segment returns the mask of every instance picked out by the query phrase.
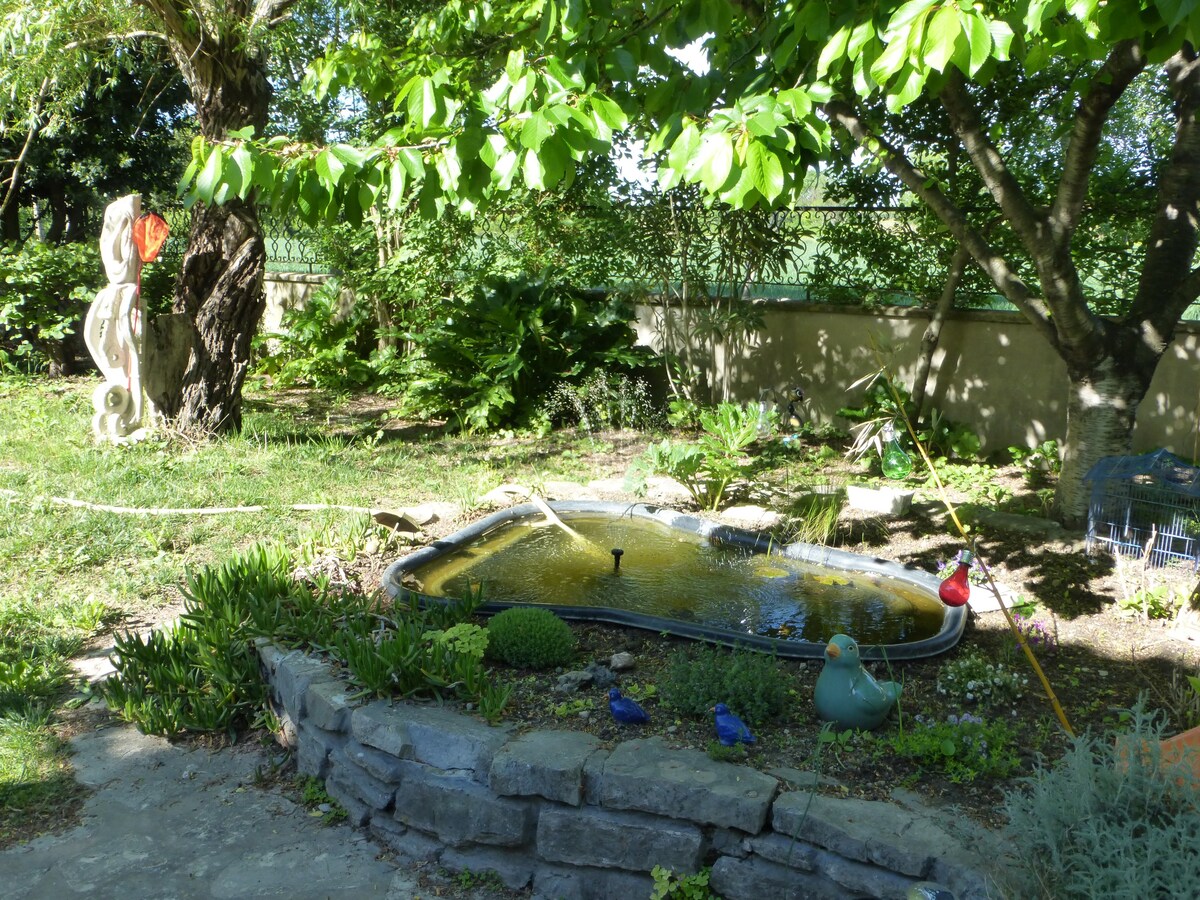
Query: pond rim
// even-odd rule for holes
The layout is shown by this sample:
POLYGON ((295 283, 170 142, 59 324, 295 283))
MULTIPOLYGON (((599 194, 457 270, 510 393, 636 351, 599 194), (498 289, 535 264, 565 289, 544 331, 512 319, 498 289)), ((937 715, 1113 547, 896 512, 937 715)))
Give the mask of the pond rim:
MULTIPOLYGON (((932 574, 890 560, 802 542, 781 545, 770 536, 707 520, 650 504, 601 501, 557 501, 548 504, 555 513, 568 518, 576 513, 647 519, 700 536, 710 542, 741 548, 753 553, 769 553, 832 570, 893 578, 936 597, 941 580, 932 574)), ((781 658, 824 659, 825 642, 780 639, 608 607, 531 604, 491 600, 483 603, 477 612, 487 615, 523 605, 547 609, 566 620, 606 623, 670 634, 699 641, 770 652, 781 658)), ((391 563, 381 576, 382 586, 393 600, 406 600, 414 596, 423 604, 444 602, 443 598, 431 597, 405 587, 401 581, 406 574, 441 557, 462 548, 505 524, 545 518, 542 512, 531 502, 499 511, 391 563)), ((905 660, 929 657, 948 651, 959 642, 965 628, 968 606, 946 608, 940 632, 923 640, 888 645, 860 645, 860 658, 872 660, 905 660)))

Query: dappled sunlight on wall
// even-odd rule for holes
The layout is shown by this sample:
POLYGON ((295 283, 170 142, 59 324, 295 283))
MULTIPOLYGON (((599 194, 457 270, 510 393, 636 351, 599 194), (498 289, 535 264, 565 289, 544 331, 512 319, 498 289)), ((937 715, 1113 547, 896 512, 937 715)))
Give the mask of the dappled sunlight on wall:
MULTIPOLYGON (((806 392, 805 419, 814 424, 847 424, 835 416, 838 408, 858 402, 862 389, 847 394, 847 387, 878 367, 871 341, 892 349, 888 362, 904 384, 910 387, 927 319, 924 311, 912 309, 867 310, 780 301, 763 307, 764 330, 728 362, 724 378, 732 399, 755 403, 765 391, 787 391, 798 385, 806 392)), ((928 391, 929 401, 951 419, 968 423, 979 432, 985 453, 1015 445, 1033 447, 1048 439, 1060 440, 1065 436, 1068 385, 1065 365, 1028 323, 1017 314, 979 311, 955 312, 945 324, 931 370, 928 391)), ((1182 325, 1174 343, 1159 366, 1151 389, 1139 410, 1134 452, 1161 446, 1188 457, 1195 454, 1197 409, 1200 404, 1200 325, 1182 325)), ((638 310, 642 340, 653 344, 652 314, 644 307, 638 310)))

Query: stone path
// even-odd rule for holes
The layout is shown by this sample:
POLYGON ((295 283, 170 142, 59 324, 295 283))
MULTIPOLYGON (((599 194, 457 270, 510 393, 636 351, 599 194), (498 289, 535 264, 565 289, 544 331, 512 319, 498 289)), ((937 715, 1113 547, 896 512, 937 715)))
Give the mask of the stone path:
MULTIPOLYGON (((0 896, 10 900, 59 900, 85 896, 94 900, 174 900, 178 898, 385 898, 405 900, 437 896, 431 888, 421 888, 416 873, 380 858, 380 847, 346 825, 326 826, 279 791, 254 787, 256 769, 270 764, 266 752, 256 747, 236 747, 215 753, 173 746, 162 739, 144 736, 128 725, 115 725, 81 735, 72 741, 77 780, 93 790, 82 811, 82 822, 69 830, 0 851, 0 896)), ((455 894, 471 900, 497 900, 504 895, 479 889, 455 894)))

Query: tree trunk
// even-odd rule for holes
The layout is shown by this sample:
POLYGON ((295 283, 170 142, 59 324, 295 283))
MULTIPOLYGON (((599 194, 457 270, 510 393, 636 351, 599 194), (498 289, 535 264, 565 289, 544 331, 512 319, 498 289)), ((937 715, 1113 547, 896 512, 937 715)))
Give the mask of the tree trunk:
POLYGON ((1154 366, 1145 371, 1131 371, 1118 364, 1118 360, 1110 351, 1087 372, 1070 372, 1066 438, 1064 445, 1064 461, 1053 503, 1053 517, 1067 525, 1077 527, 1086 524, 1091 486, 1083 477, 1103 457, 1129 454, 1138 405, 1146 393, 1154 366))
POLYGON ((241 390, 249 368, 251 343, 265 307, 264 283, 265 249, 257 211, 252 202, 231 201, 223 205, 195 205, 187 248, 183 259, 174 310, 187 314, 194 324, 191 352, 177 392, 168 389, 165 413, 175 419, 177 425, 185 430, 218 433, 241 429, 242 420, 241 390))
MULTIPOLYGON (((251 343, 264 307, 265 246, 253 192, 246 200, 232 199, 223 204, 195 203, 188 242, 183 258, 172 311, 186 315, 193 324, 190 353, 180 384, 164 386, 162 411, 182 430, 215 434, 240 429, 242 421, 241 390, 249 368, 251 343)), ((174 16, 170 5, 154 0, 140 0, 169 26, 172 53, 190 89, 201 133, 210 141, 224 140, 230 131, 252 125, 260 135, 266 124, 271 93, 264 56, 245 39, 237 41, 204 32, 174 16)), ((242 4, 232 4, 224 13, 231 16, 248 15, 242 4)))
POLYGON ((17 242, 21 240, 19 209, 18 205, 14 202, 0 210, 0 241, 17 242))

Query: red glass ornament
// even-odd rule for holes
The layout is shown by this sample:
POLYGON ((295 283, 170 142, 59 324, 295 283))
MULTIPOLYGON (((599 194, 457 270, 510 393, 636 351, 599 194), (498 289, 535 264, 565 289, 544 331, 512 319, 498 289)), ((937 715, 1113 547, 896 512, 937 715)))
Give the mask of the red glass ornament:
POLYGON ((939 596, 943 603, 952 607, 959 607, 964 605, 968 602, 971 589, 968 580, 969 571, 973 556, 970 552, 965 550, 960 553, 958 565, 954 573, 944 580, 939 587, 939 596))

